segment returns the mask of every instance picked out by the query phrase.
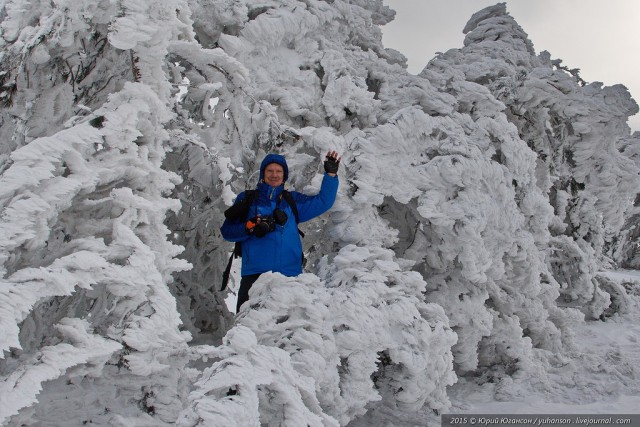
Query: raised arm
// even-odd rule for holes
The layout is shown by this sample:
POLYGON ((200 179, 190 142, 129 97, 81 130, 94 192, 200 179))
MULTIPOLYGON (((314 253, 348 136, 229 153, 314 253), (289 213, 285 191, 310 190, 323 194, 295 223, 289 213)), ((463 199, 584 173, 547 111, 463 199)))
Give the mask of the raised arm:
POLYGON ((325 172, 319 193, 313 196, 304 195, 300 193, 296 193, 296 202, 298 210, 300 222, 304 222, 314 218, 322 214, 331 208, 335 201, 339 184, 337 173, 341 159, 336 151, 331 151, 326 154, 324 164, 325 172))

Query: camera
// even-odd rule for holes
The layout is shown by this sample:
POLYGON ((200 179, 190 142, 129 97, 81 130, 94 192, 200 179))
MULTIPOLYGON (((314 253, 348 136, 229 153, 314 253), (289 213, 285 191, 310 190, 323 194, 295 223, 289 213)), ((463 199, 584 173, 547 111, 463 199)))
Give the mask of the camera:
POLYGON ((288 219, 288 215, 282 210, 278 208, 276 208, 273 212, 273 218, 276 224, 283 226, 287 221, 288 219))
POLYGON ((254 231, 255 236, 260 238, 264 236, 268 233, 275 230, 276 223, 273 217, 269 215, 260 217, 260 221, 256 225, 254 231))

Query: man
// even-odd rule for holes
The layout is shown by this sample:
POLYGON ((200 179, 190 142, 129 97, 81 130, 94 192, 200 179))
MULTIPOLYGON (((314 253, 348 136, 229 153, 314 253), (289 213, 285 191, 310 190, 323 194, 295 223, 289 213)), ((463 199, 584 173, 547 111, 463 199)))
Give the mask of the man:
POLYGON ((284 156, 269 153, 261 163, 259 180, 256 192, 252 194, 253 200, 248 201, 247 192, 240 193, 233 205, 225 214, 227 218, 220 229, 223 237, 230 242, 241 242, 242 256, 241 282, 238 296, 236 313, 240 311, 242 304, 247 301, 250 288, 262 273, 269 271, 277 272, 287 276, 296 276, 302 273, 303 252, 294 211, 296 209, 299 223, 313 219, 331 208, 335 200, 338 187, 338 179, 337 175, 340 159, 336 151, 329 151, 326 156, 324 164, 325 172, 319 193, 314 196, 308 196, 298 192, 290 192, 288 197, 284 189, 284 184, 288 178, 288 167, 284 156))

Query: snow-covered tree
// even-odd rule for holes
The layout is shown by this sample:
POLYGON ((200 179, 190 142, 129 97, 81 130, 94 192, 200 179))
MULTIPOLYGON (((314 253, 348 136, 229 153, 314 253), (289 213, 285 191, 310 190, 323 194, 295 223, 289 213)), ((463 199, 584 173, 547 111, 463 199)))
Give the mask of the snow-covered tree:
POLYGON ((564 303, 582 309, 589 317, 599 317, 609 303, 607 294, 599 288, 595 274, 599 269, 611 266, 614 261, 612 251, 629 215, 638 184, 638 167, 621 151, 623 141, 629 138, 628 117, 639 110, 624 86, 603 87, 600 83, 585 84, 576 70, 569 70, 544 51, 537 57, 524 32, 506 12, 504 3, 477 13, 467 24, 464 48, 451 50, 432 60, 422 75, 445 86, 459 78, 483 85, 504 105, 507 120, 516 125, 519 136, 536 155, 535 166, 536 185, 553 208, 553 217, 545 219, 537 214, 527 222, 548 225, 550 236, 544 238, 553 253, 546 259, 554 278, 559 284, 564 303))
POLYGON ((638 107, 623 87, 588 84, 545 52, 536 55, 529 38, 501 4, 477 12, 467 24, 465 46, 435 57, 417 77, 408 73, 403 55, 382 45, 380 28, 395 16, 382 0, 152 0, 27 2, 16 0, 1 4, 0 99, 0 322, 2 333, 0 420, 17 424, 51 420, 124 425, 343 425, 384 410, 443 412, 450 406, 447 389, 459 376, 499 382, 498 391, 506 394, 514 380, 543 387, 551 359, 565 357, 574 326, 586 315, 595 319, 625 307, 625 289, 597 272, 618 263, 637 265, 638 134, 630 136, 625 121, 638 107), (271 151, 285 155, 290 167, 289 188, 309 193, 317 192, 321 178, 320 158, 330 149, 343 154, 338 200, 330 213, 303 225, 306 273, 294 279, 267 273, 254 284, 247 309, 234 318, 227 308, 220 280, 232 247, 218 232, 225 211, 238 193, 255 185, 262 156, 271 151))
POLYGON ((10 1, 3 4, 2 39, 5 107, 2 112, 3 166, 0 201, 2 212, 0 322, 2 326, 2 389, 1 420, 21 423, 53 416, 59 423, 110 419, 115 416, 155 414, 160 420, 171 421, 182 404, 175 392, 182 373, 189 334, 182 331, 175 300, 167 286, 174 272, 189 268, 188 262, 176 257, 183 249, 167 241, 166 213, 180 209, 179 200, 167 197, 181 178, 162 167, 170 138, 172 90, 164 71, 169 43, 176 39, 193 40, 190 26, 183 22, 186 5, 179 1, 153 2, 30 2, 10 1), (66 401, 52 400, 46 405, 30 406, 38 400, 46 401, 58 393, 79 393, 82 404, 96 408, 83 413, 69 410, 66 401), (137 410, 117 412, 113 409, 133 405, 137 410))
MULTIPOLYGON (((227 251, 217 233, 223 207, 231 203, 235 193, 254 183, 257 162, 266 151, 280 150, 288 155, 292 169, 291 185, 310 191, 317 184, 318 156, 329 148, 345 148, 344 134, 355 128, 375 124, 378 101, 368 89, 367 77, 350 64, 340 46, 360 46, 360 62, 378 58, 361 50, 368 44, 391 58, 381 46, 379 29, 369 32, 393 16, 381 3, 356 5, 341 2, 329 7, 320 1, 302 12, 299 1, 261 5, 235 3, 191 4, 198 19, 192 23, 190 6, 180 1, 157 2, 38 4, 25 9, 20 2, 6 2, 3 11, 3 78, 5 106, 3 113, 3 148, 3 285, 2 312, 4 357, 1 365, 5 390, 23 390, 2 401, 2 418, 25 423, 54 416, 61 422, 79 418, 56 395, 72 396, 82 402, 84 422, 158 423, 175 421, 200 371, 186 366, 215 347, 187 347, 190 335, 214 345, 231 325, 219 291, 219 276, 227 251), (307 51, 325 41, 329 46, 309 61, 307 51), (272 47, 280 49, 286 61, 266 53, 272 47), (217 19, 205 23, 210 13, 217 19)), ((413 407, 427 403, 435 409, 447 407, 446 386, 454 381, 449 348, 455 338, 436 307, 412 313, 415 331, 432 328, 440 344, 422 352, 416 361, 406 356, 413 333, 394 337, 391 330, 351 359, 354 368, 343 374, 343 382, 364 381, 366 388, 339 408, 317 407, 312 396, 297 404, 324 419, 350 420, 378 397, 373 385, 387 390, 388 400, 409 403, 397 384, 420 391, 413 407), (435 386, 421 375, 428 355, 439 355, 435 386), (370 361, 359 380, 357 359, 370 361), (385 363, 375 365, 384 352, 385 363)), ((320 220, 309 226, 310 259, 314 262, 334 250, 320 220)), ((388 303, 423 304, 415 296, 415 272, 388 303)), ((379 310, 380 324, 394 324, 391 311, 379 310)), ((264 399, 258 413, 260 417, 276 417, 264 399)), ((294 360, 288 352, 279 352, 285 368, 294 360)), ((333 319, 327 318, 317 326, 325 329, 333 319)), ((386 300, 372 291, 370 298, 386 300)), ((265 360, 254 360, 257 370, 265 360)))
MULTIPOLYGON (((637 193, 633 201, 633 207, 627 216, 625 225, 613 246, 613 259, 621 266, 627 268, 636 269, 640 268, 640 193, 637 193)), ((635 163, 636 168, 640 169, 640 132, 636 132, 630 137, 621 139, 620 144, 620 149, 623 154, 635 163)))
MULTIPOLYGON (((320 177, 318 160, 329 148, 344 153, 346 163, 352 158, 348 144, 367 127, 374 126, 385 112, 380 108, 378 75, 407 72, 394 63, 403 61, 400 55, 382 48, 379 30, 372 35, 363 30, 388 21, 394 15, 380 3, 368 2, 362 5, 350 5, 345 2, 310 2, 305 5, 293 1, 254 4, 247 2, 246 10, 225 4, 194 6, 196 32, 209 46, 222 48, 249 69, 250 82, 228 82, 232 96, 220 90, 211 96, 217 98, 213 113, 219 118, 201 127, 202 140, 216 148, 219 155, 226 162, 220 172, 235 193, 255 184, 258 164, 265 152, 276 150, 286 155, 290 168, 289 185, 296 189, 311 192, 317 191, 320 177), (219 26, 210 25, 218 19, 219 26), (220 139, 227 144, 216 143, 220 139)), ((339 362, 338 354, 346 354, 353 350, 338 348, 330 352, 311 348, 305 353, 316 358, 322 354, 331 361, 322 373, 330 378, 315 377, 322 407, 333 418, 345 423, 363 412, 369 403, 380 399, 392 406, 408 398, 395 396, 399 389, 381 394, 374 389, 382 384, 410 384, 406 372, 423 371, 402 358, 404 341, 397 342, 390 329, 381 331, 381 342, 366 345, 356 358, 370 361, 363 367, 352 358, 348 369, 339 362), (327 386, 338 399, 333 404, 323 392, 327 386), (341 398, 339 386, 354 389, 355 397, 346 392, 341 398), (349 386, 357 377, 364 385, 349 386), (384 366, 375 363, 383 354, 385 359, 384 366), (377 378, 375 384, 370 378, 373 374, 377 378)), ((331 261, 342 245, 351 242, 344 228, 359 227, 353 231, 361 235, 359 213, 377 222, 375 208, 363 211, 342 193, 334 209, 336 218, 327 223, 326 217, 304 225, 309 271, 317 273, 326 285, 331 279, 320 274, 318 261, 326 254, 331 261)), ((447 360, 453 338, 446 323, 442 323, 443 343, 449 341, 449 345, 424 347, 422 355, 440 361, 438 371, 430 377, 435 381, 427 394, 415 400, 420 405, 427 404, 435 410, 447 408, 446 385, 453 382, 451 367, 447 360)), ((366 343, 369 329, 359 325, 367 318, 350 317, 350 323, 333 331, 331 310, 321 315, 310 313, 314 321, 307 328, 327 331, 322 338, 335 347, 336 335, 346 327, 353 328, 351 334, 366 343)), ((233 401, 253 395, 255 387, 237 381, 228 387, 238 387, 238 393, 231 396, 213 394, 217 399, 194 397, 188 422, 206 422, 212 416, 196 409, 201 405, 218 404, 217 397, 233 401)), ((443 321, 423 313, 413 320, 393 319, 394 312, 375 310, 382 326, 404 321, 411 328, 424 329, 424 325, 443 321)), ((297 322, 251 323, 259 345, 277 345, 266 338, 261 328, 297 329, 304 327, 297 322)), ((262 402, 278 398, 295 407, 299 404, 287 394, 277 398, 273 397, 275 384, 265 385, 258 394, 262 402)), ((393 294, 406 303, 416 304, 414 292, 399 288, 393 294)), ((292 311, 290 299, 275 298, 277 312, 292 311)), ((332 306, 327 292, 319 292, 315 298, 337 311, 342 306, 332 306)), ((370 264, 363 263, 357 276, 370 274, 370 264)), ((231 202, 221 185, 220 196, 227 203, 231 202)), ((294 361, 300 356, 287 346, 294 361)), ((197 112, 208 105, 202 104, 191 110, 197 112)), ((389 281, 382 276, 376 280, 382 284, 389 281)), ((227 375, 217 367, 216 376, 227 375)), ((371 290, 371 298, 383 300, 371 290)), ((262 309, 259 304, 252 312, 260 313, 262 309)), ((390 261, 400 263, 407 268, 407 261, 390 261)), ((185 99, 192 104, 190 91, 185 99)), ((384 235, 394 234, 393 230, 385 230, 384 235)), ((346 180, 342 191, 349 191, 346 180)), ((379 245, 378 241, 372 238, 371 245, 379 245)), ((348 178, 348 166, 342 174, 348 178)))
POLYGON ((450 349, 456 338, 441 307, 420 301, 426 284, 418 273, 402 271, 391 250, 362 248, 351 245, 342 249, 330 265, 325 258, 321 263, 320 276, 305 274, 297 278, 286 278, 277 274, 264 274, 252 288, 251 309, 243 313, 225 339, 227 347, 216 349, 221 360, 208 370, 191 396, 191 409, 184 414, 184 425, 233 424, 233 419, 243 425, 342 425, 365 413, 372 403, 379 402, 404 411, 416 411, 426 406, 439 412, 449 407, 445 386, 455 383, 450 349), (241 351, 236 343, 239 333, 244 337, 241 351))

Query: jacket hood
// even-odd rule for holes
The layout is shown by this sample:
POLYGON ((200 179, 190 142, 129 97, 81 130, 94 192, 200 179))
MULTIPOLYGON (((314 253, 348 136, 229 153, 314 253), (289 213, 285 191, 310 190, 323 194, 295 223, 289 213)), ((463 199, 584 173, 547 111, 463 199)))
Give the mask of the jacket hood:
POLYGON ((278 164, 282 166, 284 170, 284 182, 286 182, 288 178, 288 167, 284 156, 276 154, 268 154, 264 159, 261 164, 260 169, 259 181, 262 182, 264 178, 264 171, 266 167, 270 164, 274 163, 278 164))

